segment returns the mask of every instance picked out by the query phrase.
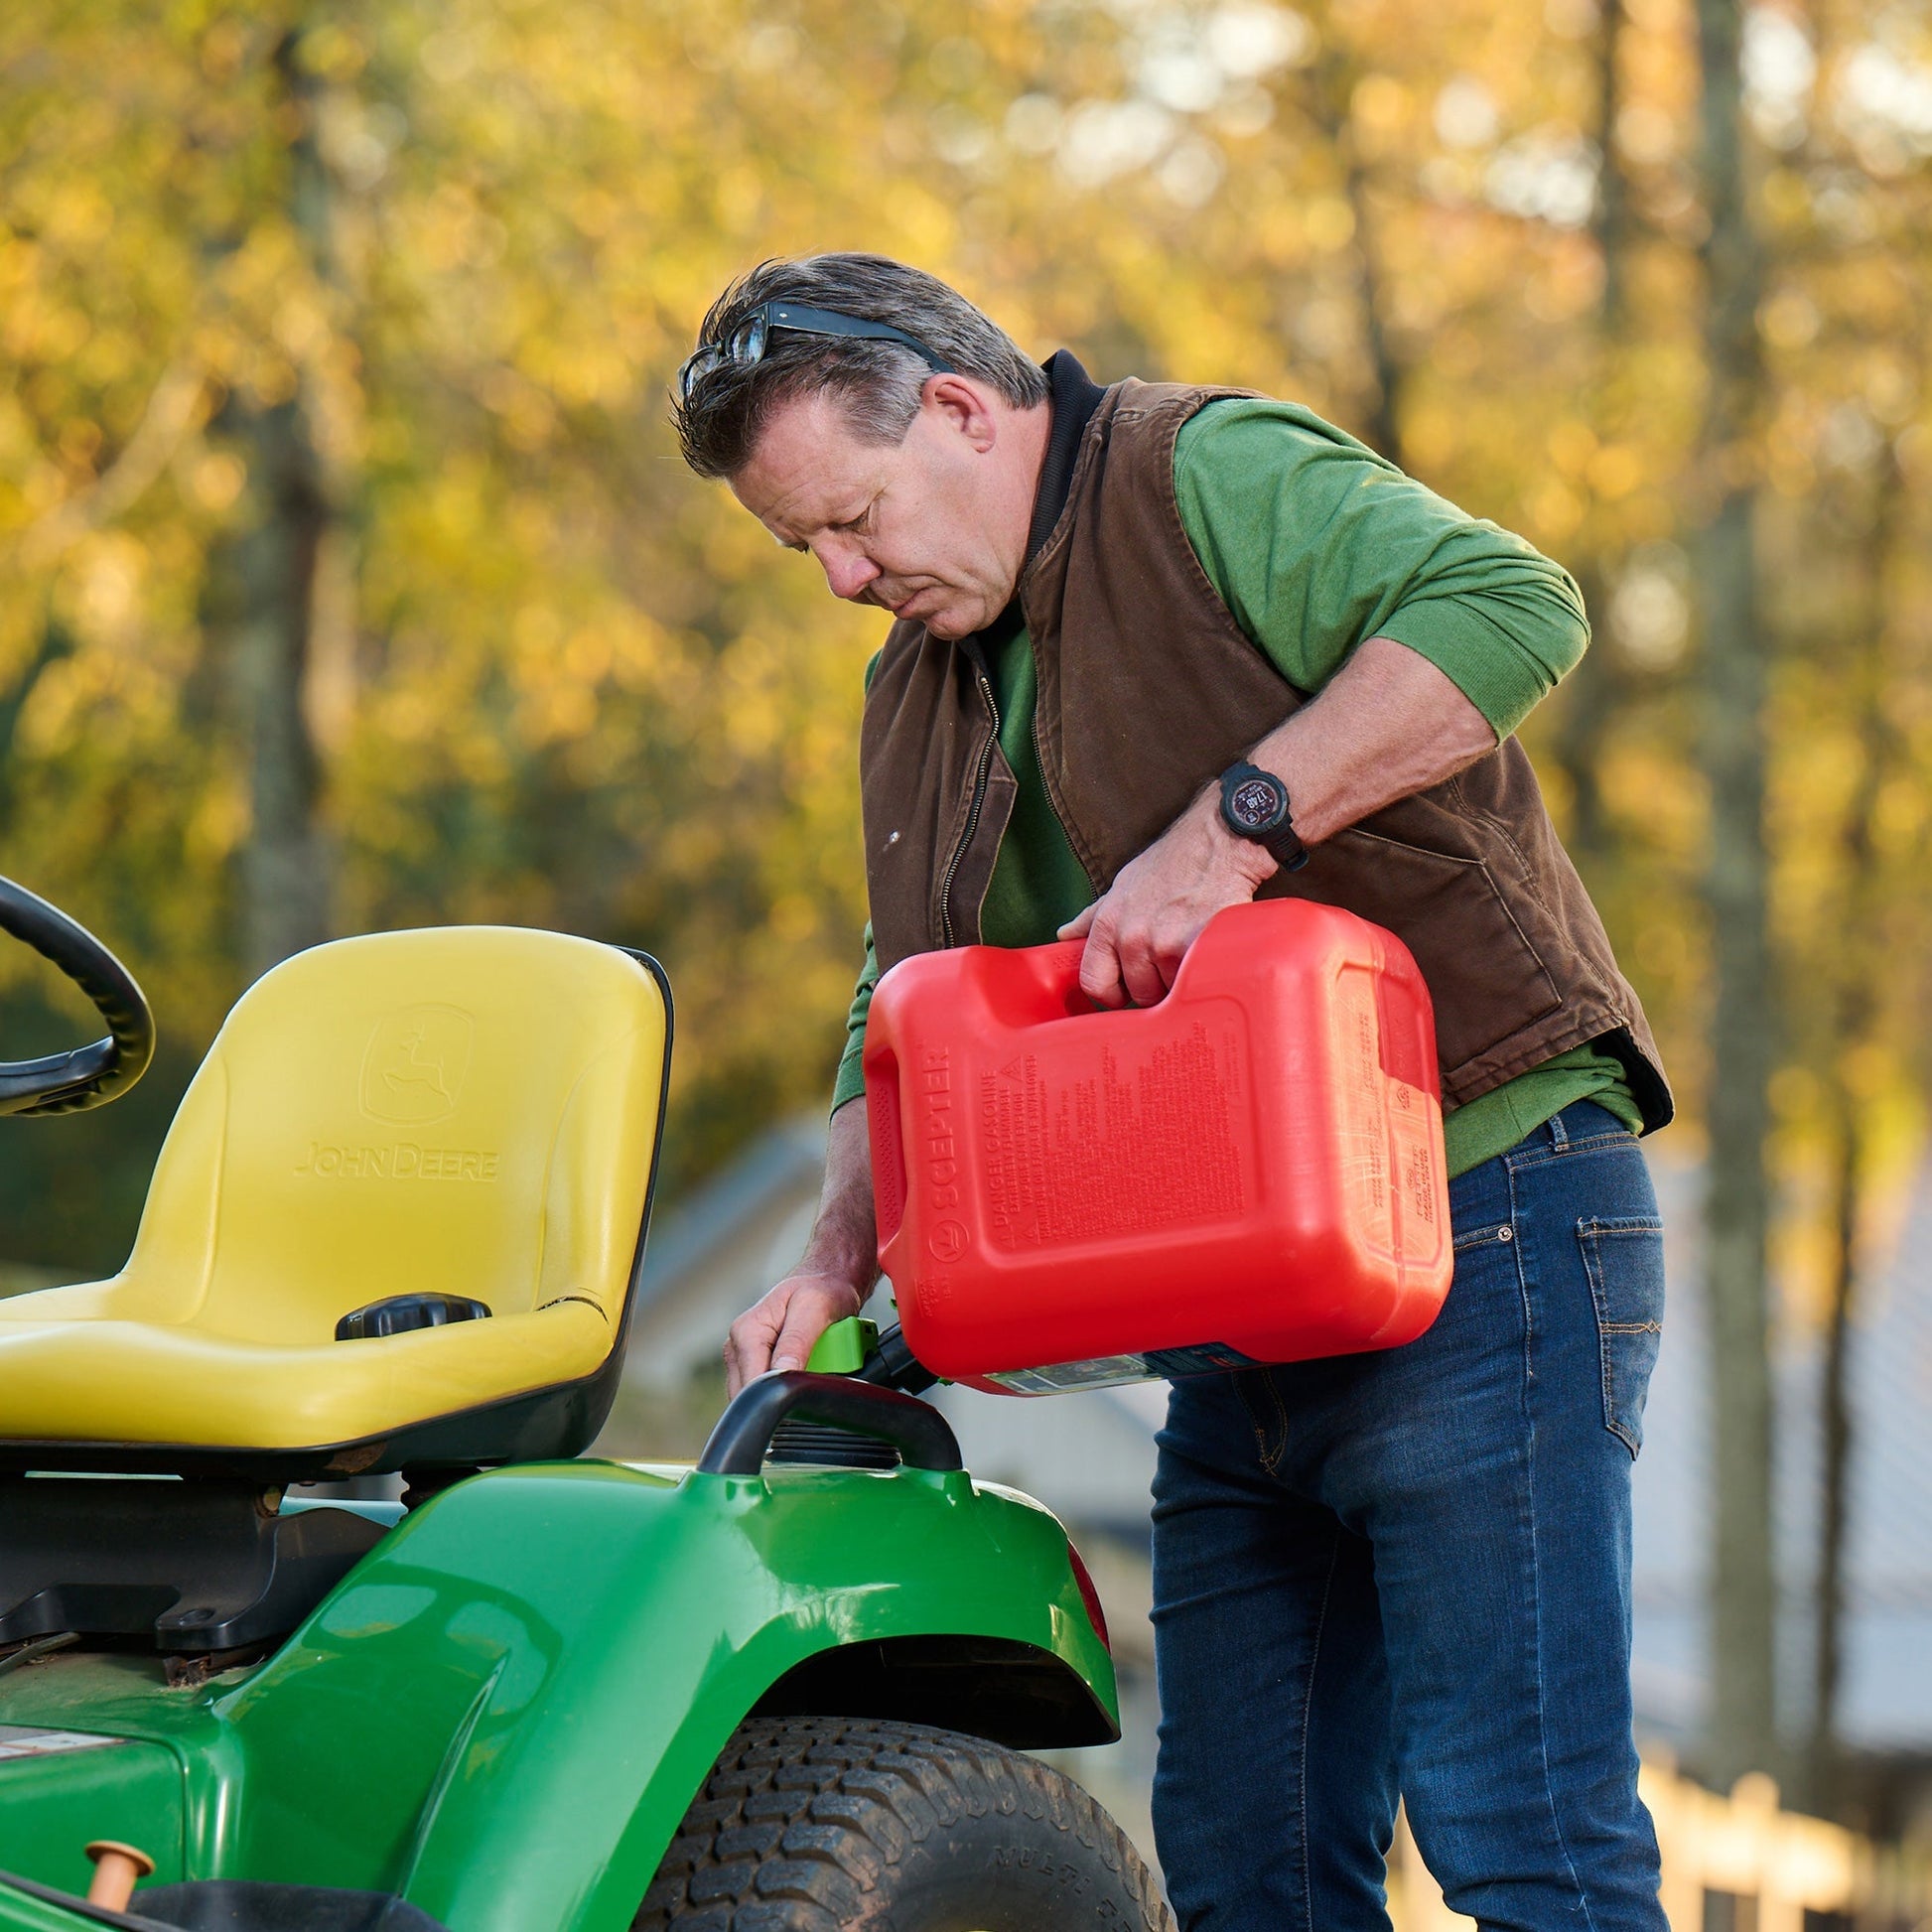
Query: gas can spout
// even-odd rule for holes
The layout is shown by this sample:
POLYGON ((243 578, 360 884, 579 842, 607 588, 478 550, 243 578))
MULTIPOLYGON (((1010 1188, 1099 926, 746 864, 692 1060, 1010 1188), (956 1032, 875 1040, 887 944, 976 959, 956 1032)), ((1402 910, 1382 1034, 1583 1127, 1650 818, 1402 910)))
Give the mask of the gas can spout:
POLYGON ((880 1332, 876 1350, 857 1373, 859 1379, 917 1395, 934 1386, 940 1378, 916 1359, 898 1324, 895 1324, 880 1332))

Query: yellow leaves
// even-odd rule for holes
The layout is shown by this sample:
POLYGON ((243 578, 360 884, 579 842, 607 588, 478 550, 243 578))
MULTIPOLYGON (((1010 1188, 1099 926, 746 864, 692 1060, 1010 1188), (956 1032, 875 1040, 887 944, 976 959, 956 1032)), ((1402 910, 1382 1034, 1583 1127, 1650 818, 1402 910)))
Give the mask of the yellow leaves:
POLYGON ((582 339, 541 348, 533 347, 529 359, 562 404, 572 408, 597 407, 616 411, 629 401, 634 391, 634 371, 619 344, 607 339, 582 339))
POLYGON ((1360 150, 1365 157, 1374 158, 1393 150, 1407 128, 1416 104, 1407 86, 1387 73, 1370 73, 1357 82, 1350 99, 1351 116, 1360 150))
MULTIPOLYGON (((1201 377, 1287 390, 1359 429, 1374 394, 1364 316, 1372 299, 1397 360, 1407 461, 1470 507, 1503 516, 1598 579, 1613 675, 1649 705, 1598 774, 1630 866, 1694 871, 1704 804, 1682 750, 1685 581, 1639 548, 1677 526, 1704 370, 1685 164, 1695 140, 1687 0, 1627 0, 1617 152, 1633 184, 1621 335, 1600 336, 1601 255, 1587 225, 1596 8, 1576 0, 1364 0, 1302 14, 1243 0, 1190 8, 985 1, 968 10, 837 0, 441 0, 311 11, 303 44, 331 211, 320 227, 292 202, 290 146, 303 116, 274 114, 273 10, 145 21, 126 8, 112 100, 97 86, 99 28, 44 0, 58 81, 0 186, 0 547, 111 470, 176 358, 239 411, 299 395, 354 551, 331 550, 329 788, 351 917, 581 916, 664 945, 680 975, 767 1015, 754 1045, 700 1002, 687 1035, 694 1080, 808 1097, 830 1057, 862 908, 854 770, 860 669, 881 622, 834 606, 810 563, 782 556, 722 491, 684 477, 662 427, 661 388, 722 282, 760 255, 857 244, 911 258, 958 283, 1040 351, 1069 341, 1104 373, 1201 377)), ((219 632, 197 629, 251 482, 237 447, 193 423, 147 492, 67 558, 58 593, 79 650, 32 699, 30 759, 69 758, 103 798, 119 732, 171 746, 151 803, 208 903, 245 822, 226 728, 181 710, 218 662, 219 632)), ((1888 438, 1913 489, 1932 478, 1914 336, 1924 208, 1837 160, 1776 162, 1762 178, 1766 235, 1794 252, 1759 322, 1781 383, 1818 398, 1730 456, 1736 475, 1862 502, 1888 438), (1833 410, 1854 402, 1868 421, 1863 467, 1835 468, 1826 448, 1833 410)), ((1688 1031, 1703 963, 1696 928, 1644 909, 1617 932, 1688 1031)), ((1901 865, 1924 827, 1926 785, 1901 779, 1883 792, 1873 839, 1901 865)), ((38 609, 0 613, 0 693, 37 642, 38 609)), ((1774 587, 1828 548, 1816 522, 1774 547, 1774 587)), ((187 920, 170 944, 218 956, 219 936, 187 920)), ((26 125, 0 97, 0 139, 26 125)))
POLYGON ((70 553, 57 601, 82 641, 112 650, 126 649, 138 634, 147 559, 146 547, 126 532, 103 531, 81 539, 70 553))
POLYGON ((1642 455, 1632 445, 1611 445, 1600 449, 1590 458, 1587 468, 1588 481, 1599 496, 1611 501, 1627 496, 1643 483, 1645 474, 1642 455))
POLYGON ((617 230, 626 211, 624 202, 614 192, 603 184, 593 182, 577 185, 569 195, 568 209, 571 220, 583 235, 594 240, 602 240, 617 230))
POLYGON ((1809 222, 1813 211, 1811 191, 1803 176, 1796 169, 1779 167, 1768 170, 1760 189, 1761 206, 1770 222, 1779 229, 1795 230, 1809 222))
MULTIPOLYGON (((1762 465, 1763 477, 1780 495, 1793 500, 1802 499, 1812 491, 1816 479, 1810 437, 1800 425, 1784 418, 1771 426, 1764 438, 1762 465)), ((1743 480, 1751 475, 1752 459, 1748 451, 1737 451, 1722 471, 1730 481, 1743 480)))
POLYGON ((764 194, 759 172, 748 163, 739 162, 721 171, 713 187, 713 210, 715 219, 725 233, 736 236, 749 235, 759 222, 764 208, 764 194))
POLYGON ((1659 167, 1669 161, 1688 144, 1693 130, 1653 102, 1639 99, 1619 108, 1615 125, 1616 146, 1624 158, 1641 168, 1659 167))
POLYGON ((1536 487, 1526 505, 1529 532, 1542 547, 1561 548, 1583 524, 1586 505, 1576 492, 1552 478, 1536 487))
POLYGON ((417 211, 409 239, 423 266, 434 272, 446 273, 465 266, 490 266, 502 259, 508 234, 501 220, 481 208, 473 192, 458 183, 446 182, 437 187, 417 211))
POLYGON ((536 749, 587 737, 597 722, 598 709, 595 691, 566 677, 557 677, 522 693, 516 712, 516 723, 523 742, 536 749))
POLYGON ((1758 325, 1764 341, 1773 348, 1790 351, 1805 347, 1817 337, 1822 321, 1816 305, 1803 290, 1783 289, 1771 296, 1759 309, 1758 325))
POLYGON ((47 666, 37 679, 16 726, 17 747, 29 757, 53 759, 69 754, 94 726, 94 711, 117 692, 124 667, 111 655, 87 653, 70 656, 47 666))
POLYGON ((1347 245, 1355 233, 1355 216, 1348 203, 1337 195, 1313 197, 1302 211, 1302 228, 1310 246, 1317 252, 1332 252, 1347 245))
POLYGON ((1575 478, 1582 474, 1598 449, 1597 436, 1588 424, 1576 417, 1567 417, 1553 427, 1547 439, 1547 448, 1551 459, 1565 475, 1575 478))
POLYGON ((251 816, 248 794, 237 774, 230 774, 206 786, 185 827, 185 852, 191 862, 211 867, 221 865, 238 849, 248 830, 251 816))
POLYGON ((321 79, 341 83, 354 78, 368 63, 368 50, 362 38, 340 20, 324 19, 303 32, 298 50, 300 62, 305 70, 321 79))
POLYGON ((102 184, 82 176, 58 183, 42 198, 37 211, 39 232, 52 251, 75 256, 100 243, 114 224, 114 207, 102 184))
POLYGON ((538 450, 549 441, 557 426, 557 411, 549 394, 515 370, 497 363, 483 370, 477 383, 480 400, 502 420, 505 438, 512 448, 526 453, 538 450))

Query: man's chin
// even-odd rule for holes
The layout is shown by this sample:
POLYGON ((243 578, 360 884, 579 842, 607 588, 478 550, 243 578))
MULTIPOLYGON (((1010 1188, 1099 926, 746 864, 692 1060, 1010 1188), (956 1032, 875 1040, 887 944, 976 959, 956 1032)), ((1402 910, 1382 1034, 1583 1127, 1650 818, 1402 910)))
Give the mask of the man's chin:
POLYGON ((941 605, 928 616, 920 616, 912 620, 923 624, 930 634, 943 640, 954 641, 984 627, 990 620, 977 608, 949 602, 941 605))

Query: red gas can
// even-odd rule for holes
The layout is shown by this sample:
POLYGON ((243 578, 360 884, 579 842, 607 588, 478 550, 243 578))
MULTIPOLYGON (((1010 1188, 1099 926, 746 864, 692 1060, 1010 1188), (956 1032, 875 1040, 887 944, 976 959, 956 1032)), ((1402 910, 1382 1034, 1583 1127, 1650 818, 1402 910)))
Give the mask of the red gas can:
POLYGON ((864 1055, 882 1267, 895 1285, 905 1336, 919 1359, 942 1376, 995 1392, 1027 1394, 1388 1347, 1413 1339, 1432 1322, 1449 1287, 1451 1253, 1431 999, 1410 953, 1393 934, 1337 907, 1277 898, 1221 911, 1188 951, 1168 998, 1149 1010, 1096 1011, 1077 988, 1083 941, 1013 950, 979 946, 915 955, 884 975, 872 1001, 864 1055))

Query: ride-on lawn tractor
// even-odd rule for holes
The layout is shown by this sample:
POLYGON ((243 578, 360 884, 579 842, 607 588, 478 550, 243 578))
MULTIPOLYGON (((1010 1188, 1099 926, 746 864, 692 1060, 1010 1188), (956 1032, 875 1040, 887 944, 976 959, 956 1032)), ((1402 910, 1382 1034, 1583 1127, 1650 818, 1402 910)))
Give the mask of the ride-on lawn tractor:
MULTIPOLYGON (((1032 1932, 1168 1925, 1149 1872, 1102 1809, 1026 1749, 1107 1741, 1118 1733, 1114 1676, 1093 1587, 1057 1521, 1028 1497, 972 1480, 942 1416, 911 1393, 931 1381, 892 1335, 836 1372, 767 1374, 730 1403, 694 1468, 580 1460, 612 1402, 637 1284, 663 1111, 672 1014, 663 971, 647 956, 545 931, 456 927, 349 939, 297 955, 238 1003, 183 1101, 160 1157, 132 1255, 118 1277, 0 1301, 0 1928, 20 1932, 170 1926, 317 1932, 1032 1932), (292 1486, 400 1473, 401 1502, 300 1497, 292 1486)), ((52 906, 0 881, 0 919, 91 995, 112 1036, 69 1054, 0 1068, 0 1112, 53 1114, 99 1103, 140 1073, 153 1037, 140 992, 108 952, 52 906)))

